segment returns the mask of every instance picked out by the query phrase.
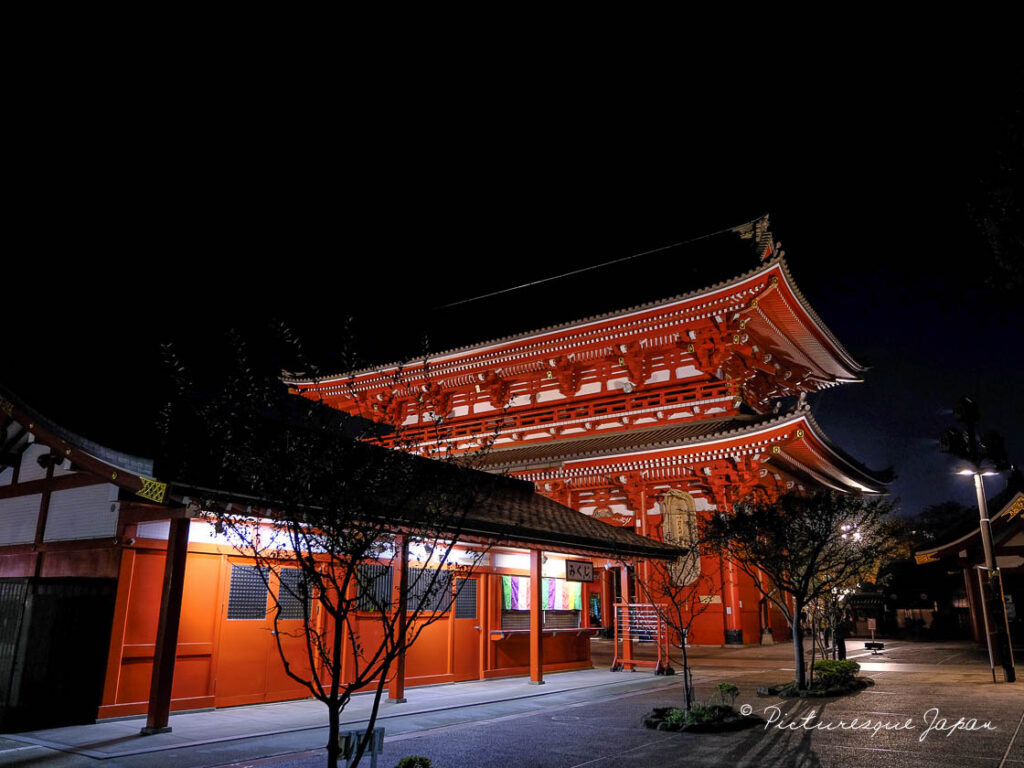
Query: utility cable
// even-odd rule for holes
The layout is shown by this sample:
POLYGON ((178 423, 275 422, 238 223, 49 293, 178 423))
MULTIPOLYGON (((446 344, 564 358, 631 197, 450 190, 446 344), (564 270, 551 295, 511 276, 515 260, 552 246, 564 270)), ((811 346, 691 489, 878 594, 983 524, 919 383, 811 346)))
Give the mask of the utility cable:
POLYGON ((559 279, 584 273, 678 247, 711 238, 724 233, 742 230, 766 218, 762 216, 748 222, 682 241, 652 249, 598 264, 589 266, 522 284, 442 305, 434 309, 446 309, 466 304, 549 282, 559 279))

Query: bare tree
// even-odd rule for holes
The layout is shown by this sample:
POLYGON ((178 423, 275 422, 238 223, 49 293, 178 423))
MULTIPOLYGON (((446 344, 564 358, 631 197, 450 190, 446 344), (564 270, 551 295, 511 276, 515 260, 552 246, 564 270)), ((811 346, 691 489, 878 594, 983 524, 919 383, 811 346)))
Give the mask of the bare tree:
POLYGON ((724 513, 710 519, 706 529, 706 538, 714 548, 749 576, 764 596, 780 609, 792 628, 797 688, 807 688, 801 619, 810 604, 875 572, 880 564, 898 555, 904 548, 898 525, 889 517, 893 505, 883 499, 846 495, 831 491, 807 494, 791 492, 770 503, 744 502, 736 505, 732 513, 724 513))
POLYGON ((709 577, 701 571, 699 547, 695 541, 687 546, 687 554, 673 561, 646 561, 638 571, 637 583, 643 597, 652 604, 659 617, 671 631, 669 637, 671 644, 680 651, 683 680, 684 708, 688 711, 694 702, 692 672, 688 663, 687 644, 691 627, 695 619, 707 610, 709 603, 705 598, 710 595, 713 586, 709 577))
MULTIPOLYGON (((423 458, 365 442, 370 425, 319 402, 292 394, 279 380, 282 358, 262 353, 257 361, 239 336, 231 338, 234 358, 213 376, 193 377, 173 354, 167 354, 175 375, 175 394, 163 415, 170 474, 191 490, 240 553, 251 559, 272 597, 275 640, 286 674, 328 707, 328 766, 338 765, 340 715, 354 692, 371 687, 375 696, 367 729, 358 743, 356 765, 371 739, 382 695, 398 660, 428 626, 452 607, 458 589, 486 549, 486 545, 457 546, 468 511, 485 501, 499 479, 466 470, 442 446, 429 452, 443 460, 423 458), (282 620, 302 618, 301 628, 290 632, 282 620)), ((279 352, 302 351, 293 338, 284 333, 279 352)), ((436 414, 439 437, 444 414, 436 414)))

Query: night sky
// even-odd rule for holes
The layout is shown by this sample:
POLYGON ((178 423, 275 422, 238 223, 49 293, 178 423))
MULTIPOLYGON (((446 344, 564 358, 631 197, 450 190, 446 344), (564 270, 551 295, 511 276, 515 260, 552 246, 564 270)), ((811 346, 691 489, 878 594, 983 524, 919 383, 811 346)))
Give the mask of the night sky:
MULTIPOLYGON (((441 305, 678 242, 768 214, 797 284, 830 329, 867 372, 865 383, 842 386, 812 398, 816 418, 833 441, 874 470, 893 466, 899 478, 890 486, 906 514, 948 499, 973 502, 970 481, 953 476, 935 438, 953 423, 951 407, 964 394, 979 400, 984 426, 1004 431, 1014 463, 1024 462, 1024 410, 1021 406, 1021 266, 1003 271, 971 214, 1008 180, 1021 207, 1021 71, 969 69, 837 72, 827 93, 794 73, 752 90, 695 92, 682 85, 618 88, 579 83, 516 88, 511 73, 485 90, 415 78, 383 88, 354 88, 327 105, 303 91, 213 94, 174 103, 141 96, 127 108, 118 93, 86 88, 72 78, 52 95, 58 106, 20 114, 7 188, 13 191, 0 294, 6 341, 0 381, 57 422, 112 447, 151 456, 162 382, 158 345, 172 340, 195 366, 216 365, 228 326, 258 333, 272 317, 293 326, 328 373, 336 367, 345 317, 353 316, 357 348, 368 361, 387 362, 416 349, 427 329, 433 350, 485 340, 484 329, 530 330, 552 310, 508 294, 498 310, 478 301, 478 318, 445 327, 441 305)), ((630 280, 654 283, 667 296, 692 290, 701 249, 691 246, 635 261, 630 280)), ((624 290, 598 270, 560 283, 559 313, 599 303, 610 312, 624 290)))

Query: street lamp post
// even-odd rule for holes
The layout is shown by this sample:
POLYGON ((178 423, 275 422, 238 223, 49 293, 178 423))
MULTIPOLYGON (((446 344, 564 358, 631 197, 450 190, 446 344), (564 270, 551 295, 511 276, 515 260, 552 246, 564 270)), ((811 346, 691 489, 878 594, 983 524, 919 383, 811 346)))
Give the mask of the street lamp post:
MULTIPOLYGON (((961 398, 954 412, 956 416, 966 427, 965 431, 949 430, 940 439, 941 450, 953 454, 968 464, 957 472, 963 476, 973 475, 980 518, 980 532, 988 580, 989 594, 985 625, 986 637, 989 647, 990 661, 994 664, 991 640, 991 631, 987 618, 990 613, 995 625, 997 660, 1003 668, 1005 682, 1015 682, 1016 677, 1000 575, 992 545, 991 526, 982 476, 998 474, 998 470, 1006 468, 1007 461, 1001 445, 1001 439, 985 437, 991 448, 978 442, 976 428, 980 414, 977 404, 970 398, 961 398)), ((984 603, 987 597, 982 593, 981 599, 984 603)))

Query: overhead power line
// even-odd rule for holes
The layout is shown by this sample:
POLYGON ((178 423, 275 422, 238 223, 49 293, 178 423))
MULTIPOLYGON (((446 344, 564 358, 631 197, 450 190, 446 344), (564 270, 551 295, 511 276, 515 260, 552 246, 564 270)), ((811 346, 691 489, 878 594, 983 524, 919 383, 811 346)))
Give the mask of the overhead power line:
POLYGON ((548 277, 442 305, 434 309, 446 309, 501 295, 564 278, 580 274, 682 246, 708 239, 727 232, 743 231, 767 217, 762 216, 742 224, 726 228, 707 234, 619 258, 548 277))

